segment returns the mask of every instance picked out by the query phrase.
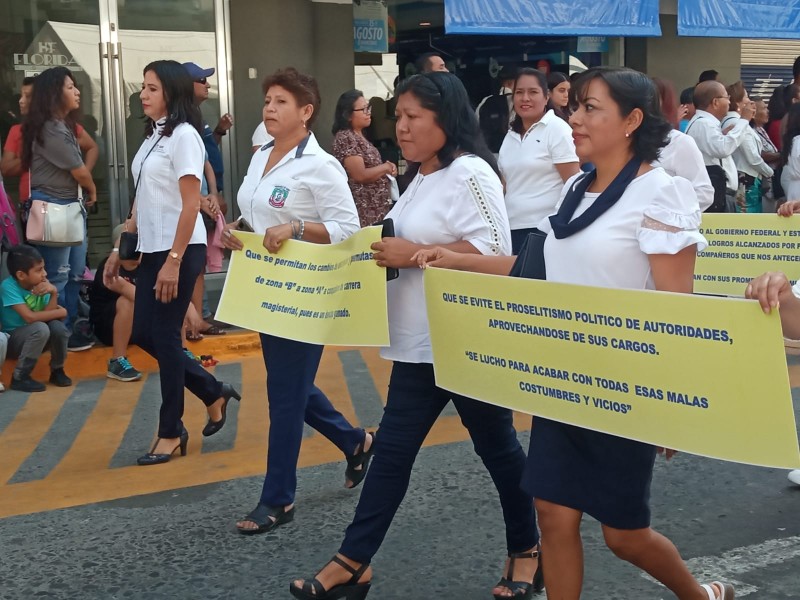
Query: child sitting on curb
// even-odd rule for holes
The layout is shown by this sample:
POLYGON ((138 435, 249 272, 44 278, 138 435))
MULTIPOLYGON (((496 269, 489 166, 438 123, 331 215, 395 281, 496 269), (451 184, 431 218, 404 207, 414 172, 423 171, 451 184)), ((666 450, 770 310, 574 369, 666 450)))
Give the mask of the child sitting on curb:
POLYGON ((41 254, 32 246, 20 245, 9 250, 7 265, 10 275, 0 285, 2 297, 2 321, 5 331, 11 335, 8 341, 8 357, 18 359, 9 389, 26 392, 40 392, 46 389, 44 384, 31 378, 31 374, 42 352, 49 347, 51 352, 50 365, 51 370, 50 383, 60 387, 72 386, 72 381, 63 370, 67 352, 67 343, 70 333, 62 321, 67 315, 66 309, 58 305, 57 290, 48 280, 41 254))

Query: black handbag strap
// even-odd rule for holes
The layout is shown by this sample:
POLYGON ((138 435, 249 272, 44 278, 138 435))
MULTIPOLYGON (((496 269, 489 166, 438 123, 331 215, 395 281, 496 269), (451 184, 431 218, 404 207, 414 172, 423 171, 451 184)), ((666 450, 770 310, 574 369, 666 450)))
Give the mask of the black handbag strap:
POLYGON ((139 185, 143 172, 144 165, 147 159, 159 142, 164 136, 161 134, 154 143, 149 150, 142 161, 139 174, 136 181, 134 191, 134 203, 132 203, 128 215, 127 220, 131 219, 133 214, 133 209, 139 185))

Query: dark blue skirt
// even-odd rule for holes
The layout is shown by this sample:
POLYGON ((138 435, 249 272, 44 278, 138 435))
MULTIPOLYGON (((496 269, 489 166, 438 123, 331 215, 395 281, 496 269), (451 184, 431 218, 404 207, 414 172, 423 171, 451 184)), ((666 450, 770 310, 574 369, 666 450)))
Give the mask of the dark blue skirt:
POLYGON ((656 452, 655 446, 540 418, 534 416, 527 462, 522 484, 523 490, 537 498, 571 508, 588 514, 603 524, 618 529, 637 529, 649 527, 651 515, 649 505, 651 480, 656 452))

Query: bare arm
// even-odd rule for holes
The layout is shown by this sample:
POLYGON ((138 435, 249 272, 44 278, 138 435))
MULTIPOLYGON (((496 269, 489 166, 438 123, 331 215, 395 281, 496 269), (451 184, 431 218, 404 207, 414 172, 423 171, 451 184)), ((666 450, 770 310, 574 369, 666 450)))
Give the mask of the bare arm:
POLYGON ((465 254, 481 256, 477 248, 467 241, 462 240, 441 246, 418 244, 396 237, 385 237, 381 241, 374 243, 371 247, 375 252, 373 257, 379 266, 394 268, 411 268, 419 265, 415 258, 420 251, 441 248, 448 250, 455 254, 465 254))
POLYGON ((0 159, 0 171, 3 177, 15 177, 22 174, 22 164, 21 157, 14 152, 6 149, 2 154, 2 159, 0 159))
POLYGON ((363 158, 357 155, 353 155, 344 159, 344 167, 350 179, 358 183, 372 183, 377 181, 387 175, 396 175, 396 166, 392 163, 388 161, 374 167, 366 167, 363 158))
POLYGON ((418 251, 411 259, 422 269, 428 266, 481 273, 507 276, 510 272, 517 257, 513 256, 498 256, 469 253, 469 254, 455 252, 450 249, 439 247, 435 247, 418 251))
POLYGON ((85 201, 86 206, 92 206, 96 201, 96 188, 89 169, 85 163, 79 167, 70 171, 73 177, 83 189, 88 196, 88 200, 85 201))
POLYGON ((650 254, 648 257, 655 286, 657 290, 689 294, 693 293, 693 284, 694 268, 697 250, 696 243, 685 248, 676 254, 650 254))
POLYGON ((77 139, 81 152, 84 158, 84 163, 90 172, 96 164, 99 157, 99 148, 97 144, 87 132, 83 129, 77 139))
POLYGON ((580 171, 580 166, 578 162, 570 162, 568 163, 563 163, 554 165, 559 174, 564 182, 565 182, 571 177, 576 174, 580 171))
POLYGON ((769 315, 773 309, 779 309, 782 327, 784 336, 791 339, 800 339, 800 301, 792 291, 791 285, 784 273, 780 272, 768 272, 752 280, 745 290, 745 298, 758 300, 764 312, 769 315))

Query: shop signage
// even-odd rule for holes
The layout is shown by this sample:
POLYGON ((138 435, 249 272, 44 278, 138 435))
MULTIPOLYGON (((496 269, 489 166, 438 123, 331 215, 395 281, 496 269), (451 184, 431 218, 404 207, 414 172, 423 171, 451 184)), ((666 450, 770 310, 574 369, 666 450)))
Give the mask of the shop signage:
POLYGON ((363 0, 353 4, 353 20, 354 52, 387 53, 389 40, 388 23, 388 11, 385 0, 363 0))
POLYGON ((13 59, 14 69, 18 71, 35 72, 39 72, 52 67, 60 66, 68 68, 74 71, 81 71, 82 69, 70 54, 65 54, 58 43, 53 41, 42 41, 34 44, 29 48, 28 52, 20 53, 13 53, 13 59))
POLYGON ((604 36, 584 36, 578 37, 577 46, 577 52, 609 52, 609 44, 608 37, 604 36))

